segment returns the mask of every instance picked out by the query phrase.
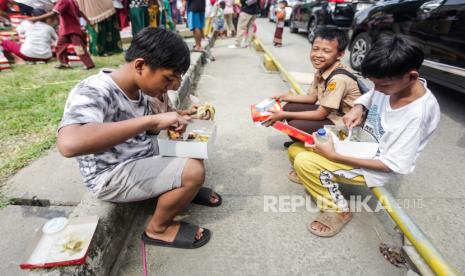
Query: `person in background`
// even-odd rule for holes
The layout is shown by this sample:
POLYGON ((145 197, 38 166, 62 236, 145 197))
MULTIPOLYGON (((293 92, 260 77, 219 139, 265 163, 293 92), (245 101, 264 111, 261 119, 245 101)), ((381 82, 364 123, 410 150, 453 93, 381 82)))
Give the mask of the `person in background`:
POLYGON ((276 27, 273 42, 275 47, 281 47, 282 45, 282 38, 285 25, 285 21, 286 13, 285 8, 287 7, 287 3, 285 0, 281 0, 278 4, 278 7, 279 8, 275 9, 276 21, 276 27))
POLYGON ((138 32, 145 27, 149 26, 149 22, 148 7, 146 0, 130 0, 129 4, 130 22, 131 20, 132 34, 134 38, 138 32))
POLYGON ((59 25, 59 35, 56 50, 57 57, 60 63, 55 67, 58 69, 69 69, 67 48, 68 44, 72 44, 76 53, 80 58, 86 69, 94 68, 95 66, 87 50, 86 43, 85 34, 81 31, 80 18, 81 16, 87 23, 92 26, 92 24, 85 14, 81 12, 75 0, 59 0, 54 7, 52 11, 40 16, 29 18, 31 22, 41 21, 54 16, 59 15, 60 24, 59 25))
POLYGON ((233 37, 234 37, 236 32, 235 27, 233 22, 234 10, 234 0, 224 0, 225 4, 224 13, 224 19, 226 27, 227 35, 233 37))
POLYGON ((7 19, 9 18, 10 6, 10 4, 13 2, 10 0, 0 0, 0 17, 7 19))
POLYGON ((229 46, 229 48, 247 48, 250 44, 253 37, 252 33, 252 29, 258 12, 259 6, 257 0, 241 0, 241 10, 238 21, 237 33, 236 35, 235 44, 229 46), (244 44, 242 39, 247 35, 244 44))
POLYGON ((114 7, 115 7, 118 19, 120 25, 120 29, 123 29, 129 26, 129 0, 113 0, 114 7))
POLYGON ((117 15, 112 0, 102 0, 98 1, 90 0, 77 0, 80 9, 87 17, 94 26, 93 28, 89 26, 86 27, 89 34, 90 41, 90 51, 92 55, 107 56, 116 53, 122 52, 122 43, 120 35, 120 29, 117 15))
POLYGON ((159 2, 156 0, 149 0, 148 3, 149 22, 149 26, 151 27, 155 27, 155 28, 159 26, 160 10, 161 10, 160 7, 159 2))
MULTIPOLYGON (((25 42, 21 45, 9 40, 2 40, 0 37, 0 44, 5 52, 13 54, 22 59, 29 62, 48 61, 52 56, 51 46, 57 42, 57 35, 53 27, 56 21, 56 17, 50 17, 41 21, 37 21, 33 23, 29 21, 24 21, 18 26, 17 30, 18 34, 25 36, 25 42)), ((39 16, 47 13, 42 9, 34 9, 30 15, 39 16)))
POLYGON ((212 29, 212 18, 213 20, 212 13, 212 8, 216 1, 217 0, 205 0, 205 26, 203 32, 204 38, 208 39, 211 33, 212 29))
POLYGON ((185 14, 187 9, 187 18, 189 28, 194 34, 195 43, 193 51, 203 51, 201 43, 203 36, 203 29, 205 26, 205 12, 206 4, 205 0, 184 0, 183 9, 183 14, 185 14))
POLYGON ((171 10, 171 17, 173 24, 173 29, 176 30, 176 25, 178 24, 178 20, 179 14, 180 13, 177 7, 177 0, 169 0, 169 2, 171 10))
POLYGON ((224 38, 224 31, 225 33, 224 26, 224 14, 225 2, 223 1, 217 1, 213 7, 212 9, 213 21, 214 36, 222 38, 224 38))

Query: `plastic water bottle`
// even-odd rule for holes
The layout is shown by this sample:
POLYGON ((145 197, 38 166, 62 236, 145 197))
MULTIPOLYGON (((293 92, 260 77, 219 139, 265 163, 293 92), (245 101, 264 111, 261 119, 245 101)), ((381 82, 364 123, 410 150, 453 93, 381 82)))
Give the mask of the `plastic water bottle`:
POLYGON ((328 140, 328 135, 325 129, 324 128, 320 128, 319 130, 318 128, 317 135, 317 140, 321 143, 326 143, 328 140))

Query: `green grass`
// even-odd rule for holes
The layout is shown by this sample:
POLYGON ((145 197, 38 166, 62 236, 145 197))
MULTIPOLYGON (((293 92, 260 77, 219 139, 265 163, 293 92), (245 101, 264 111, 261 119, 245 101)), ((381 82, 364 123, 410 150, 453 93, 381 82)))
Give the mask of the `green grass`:
MULTIPOLYGON (((65 101, 70 90, 79 81, 98 72, 101 69, 95 69, 87 71, 79 69, 67 70, 58 70, 53 68, 56 62, 41 65, 21 65, 13 66, 12 72, 0 72, 0 187, 4 184, 9 177, 38 157, 46 150, 54 146, 56 139, 56 130, 62 115, 65 101)), ((97 68, 115 68, 122 64, 124 60, 122 53, 108 57, 92 57, 97 68)), ((4 205, 0 199, 0 207, 4 205)))

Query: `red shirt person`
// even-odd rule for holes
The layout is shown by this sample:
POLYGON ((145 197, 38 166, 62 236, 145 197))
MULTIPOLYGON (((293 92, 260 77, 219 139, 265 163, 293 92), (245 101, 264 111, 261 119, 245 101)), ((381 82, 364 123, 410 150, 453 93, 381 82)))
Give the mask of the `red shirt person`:
POLYGON ((32 21, 42 20, 44 18, 50 17, 55 15, 59 15, 60 24, 59 25, 59 36, 56 50, 57 58, 60 63, 56 68, 61 69, 69 68, 67 48, 69 44, 72 44, 76 53, 80 58, 87 70, 95 67, 95 66, 87 50, 85 36, 81 29, 79 18, 83 17, 89 25, 92 25, 88 19, 80 10, 75 0, 59 0, 56 4, 52 11, 44 15, 29 19, 32 21))
POLYGON ((10 0, 0 0, 0 18, 3 17, 8 18, 9 4, 10 0))

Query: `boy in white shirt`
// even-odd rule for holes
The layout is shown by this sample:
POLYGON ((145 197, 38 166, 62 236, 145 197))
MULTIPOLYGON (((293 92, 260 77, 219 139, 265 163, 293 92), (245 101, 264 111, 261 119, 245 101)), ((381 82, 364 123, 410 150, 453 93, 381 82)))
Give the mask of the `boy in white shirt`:
POLYGON ((341 155, 336 152, 331 139, 325 143, 315 142, 311 149, 305 148, 302 143, 296 143, 289 148, 290 161, 302 183, 317 203, 322 213, 308 225, 308 230, 317 236, 328 237, 337 234, 352 217, 346 200, 339 190, 339 183, 356 185, 379 186, 395 181, 400 176, 413 172, 417 158, 425 146, 439 122, 440 112, 439 106, 434 96, 428 88, 424 79, 419 78, 419 70, 424 58, 422 50, 407 38, 399 35, 379 38, 363 61, 361 68, 362 74, 374 83, 374 89, 357 99, 353 108, 343 118, 344 124, 350 129, 362 123, 364 111, 369 110, 363 129, 372 135, 379 144, 378 154, 372 159, 364 159, 341 155))
MULTIPOLYGON (((52 26, 56 20, 54 16, 42 21, 33 22, 25 21, 20 24, 17 29, 18 35, 25 35, 25 42, 21 45, 9 40, 0 40, 0 44, 3 48, 4 51, 13 54, 26 61, 34 62, 37 61, 48 61, 52 56, 52 51, 51 47, 57 40, 57 34, 52 26)), ((44 9, 36 9, 32 12, 34 16, 39 16, 46 13, 44 9)))

